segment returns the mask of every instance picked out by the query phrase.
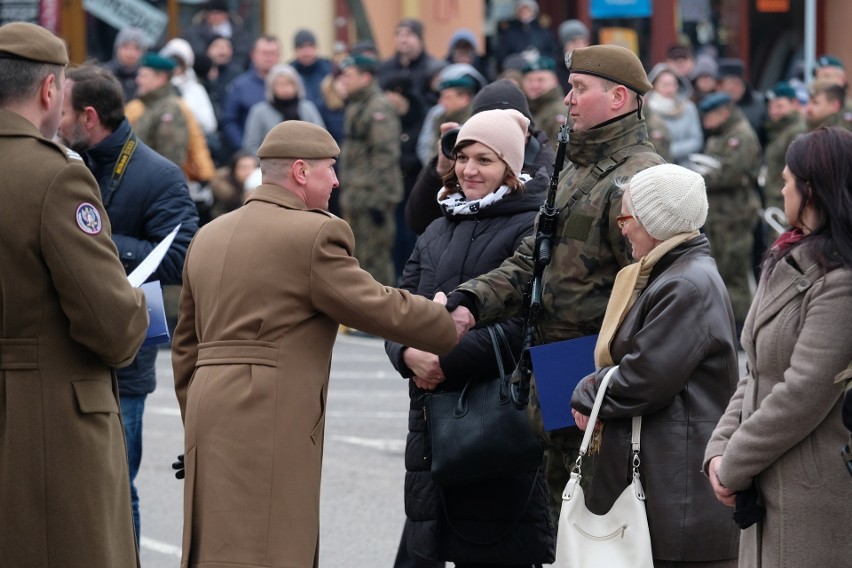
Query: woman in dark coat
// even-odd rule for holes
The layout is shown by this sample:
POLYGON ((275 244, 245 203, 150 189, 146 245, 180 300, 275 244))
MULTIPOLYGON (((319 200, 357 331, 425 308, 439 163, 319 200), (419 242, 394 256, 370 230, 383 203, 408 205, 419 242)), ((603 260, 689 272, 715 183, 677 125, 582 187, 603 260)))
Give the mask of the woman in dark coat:
MULTIPOLYGON (((385 343, 391 362, 410 383, 409 433, 406 450, 405 510, 407 518, 396 566, 406 557, 406 566, 443 566, 446 560, 458 566, 530 566, 553 561, 553 526, 546 508, 546 488, 541 470, 521 471, 497 479, 445 489, 433 483, 430 472, 431 452, 424 412, 425 394, 435 390, 461 390, 469 379, 486 380, 499 376, 496 359, 487 328, 471 330, 451 353, 441 358, 395 343, 385 343)), ((515 110, 495 110, 479 113, 462 126, 455 147, 455 166, 447 178, 445 188, 438 196, 444 215, 429 226, 417 242, 403 274, 401 288, 432 298, 438 292, 449 292, 463 282, 499 266, 533 230, 535 216, 546 191, 548 179, 542 168, 534 178, 521 172, 528 119, 515 110)), ((520 350, 522 322, 518 318, 501 324, 517 357, 520 350)), ((508 354, 504 354, 504 364, 510 369, 512 364, 508 354)))
POLYGON ((728 294, 714 262, 707 238, 698 231, 705 222, 708 208, 704 179, 698 174, 675 164, 663 164, 641 171, 632 178, 622 201, 622 215, 617 220, 638 262, 621 269, 616 279, 595 351, 597 372, 579 383, 571 401, 578 426, 583 430, 603 377, 614 364, 618 365, 598 414, 603 426, 594 474, 585 500, 589 511, 605 515, 632 479, 631 456, 632 416, 642 416, 639 474, 646 493, 646 508, 655 568, 735 568, 739 528, 732 522, 730 511, 718 503, 702 472, 703 450, 737 383, 738 371, 734 321, 728 294))

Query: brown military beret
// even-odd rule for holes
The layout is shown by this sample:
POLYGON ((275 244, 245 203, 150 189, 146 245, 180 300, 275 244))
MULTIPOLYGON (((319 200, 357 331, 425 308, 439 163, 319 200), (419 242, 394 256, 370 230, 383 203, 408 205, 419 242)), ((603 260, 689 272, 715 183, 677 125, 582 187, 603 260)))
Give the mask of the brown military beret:
POLYGON ((565 57, 565 63, 570 73, 578 73, 594 75, 622 85, 642 95, 653 89, 640 60, 631 50, 615 45, 595 45, 588 47, 575 49, 567 53, 565 57))
POLYGON ((311 123, 295 120, 288 120, 277 125, 270 130, 264 139, 257 153, 259 158, 323 159, 328 158, 336 158, 341 151, 334 139, 324 128, 311 123))
POLYGON ((0 26, 0 58, 14 58, 65 66, 69 63, 66 47, 63 41, 46 29, 34 24, 22 22, 14 22, 0 26))

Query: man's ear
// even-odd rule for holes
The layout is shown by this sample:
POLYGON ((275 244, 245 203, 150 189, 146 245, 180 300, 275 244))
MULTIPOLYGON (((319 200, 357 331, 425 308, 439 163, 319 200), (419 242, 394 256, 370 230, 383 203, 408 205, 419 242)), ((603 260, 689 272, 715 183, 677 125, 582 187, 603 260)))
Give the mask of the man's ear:
POLYGON ((59 104, 58 98, 62 93, 62 86, 56 84, 56 76, 52 73, 48 73, 42 81, 39 90, 39 98, 42 104, 46 108, 51 108, 52 104, 59 104))
POLYGON ((307 174, 309 167, 305 161, 301 159, 296 159, 293 163, 291 167, 291 173, 295 181, 301 185, 306 184, 307 180, 307 174))
POLYGON ((85 117, 85 126, 90 129, 99 123, 99 116, 96 109, 91 106, 87 106, 83 108, 83 113, 85 117))
POLYGON ((619 110, 624 108, 629 103, 630 97, 630 91, 624 85, 617 85, 610 91, 611 95, 611 103, 613 110, 619 110))

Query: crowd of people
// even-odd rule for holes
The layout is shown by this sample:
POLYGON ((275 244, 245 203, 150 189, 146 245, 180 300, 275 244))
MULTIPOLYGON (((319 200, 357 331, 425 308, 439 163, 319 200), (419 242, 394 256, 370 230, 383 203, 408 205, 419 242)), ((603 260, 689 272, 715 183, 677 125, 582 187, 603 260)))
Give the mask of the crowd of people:
POLYGON ((155 387, 156 346, 143 345, 144 301, 124 279, 176 225, 178 233, 157 272, 174 332, 171 356, 187 444, 175 468, 186 481, 183 565, 311 565, 318 563, 319 483, 331 351, 338 328, 384 338, 389 360, 409 383, 410 415, 406 450, 405 519, 395 567, 539 566, 554 561, 556 518, 602 378, 613 377, 600 408, 596 456, 584 469, 587 508, 602 515, 631 479, 630 435, 634 417, 642 417, 643 477, 655 567, 841 565, 852 551, 845 539, 852 485, 837 454, 850 437, 840 418, 852 360, 852 114, 843 62, 832 56, 818 57, 814 81, 789 76, 762 94, 751 88, 743 62, 678 43, 648 69, 631 50, 596 44, 582 21, 568 20, 555 33, 540 24, 538 2, 523 0, 497 35, 492 65, 483 60, 474 32, 459 28, 441 58, 428 54, 422 22, 406 17, 395 28, 395 53, 383 60, 372 42, 358 42, 328 59, 320 57, 315 33, 303 28, 293 36, 294 60, 283 63, 278 36, 247 37, 224 1, 209 0, 182 37, 152 47, 138 29, 121 29, 112 61, 70 67, 63 42, 37 25, 7 24, 0 29, 0 144, 9 172, 0 187, 10 217, 0 227, 0 311, 11 318, 0 335, 0 450, 0 535, 0 564, 18 565, 81 541, 89 544, 73 565, 130 566, 142 527, 134 481, 140 462, 145 398, 155 387), (575 426, 546 431, 534 374, 529 406, 530 423, 546 450, 541 466, 451 488, 434 483, 424 401, 432 391, 461 391, 469 381, 489 380, 497 373, 491 325, 499 327, 515 357, 520 356, 528 297, 539 256, 537 215, 553 176, 558 177, 550 264, 542 271, 536 345, 596 335, 595 372, 578 383, 570 403, 575 426), (32 439, 37 434, 68 473, 68 491, 57 488, 32 439), (100 475, 87 476, 67 449, 92 456, 100 475), (12 466, 28 466, 36 482, 14 487, 12 466), (767 209, 787 224, 778 231, 762 222, 767 209), (564 163, 556 163, 557 135, 565 125, 564 163), (11 212, 39 222, 16 231, 11 212), (738 352, 748 360, 746 377, 739 377, 738 352), (298 375, 300 389, 281 386, 298 375))

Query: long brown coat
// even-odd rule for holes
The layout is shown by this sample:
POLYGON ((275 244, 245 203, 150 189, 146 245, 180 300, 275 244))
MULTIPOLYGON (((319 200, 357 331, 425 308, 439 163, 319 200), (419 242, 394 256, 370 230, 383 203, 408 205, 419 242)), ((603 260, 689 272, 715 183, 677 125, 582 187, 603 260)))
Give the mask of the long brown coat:
POLYGON ((292 193, 274 185, 261 185, 242 208, 220 217, 201 229, 190 246, 185 267, 180 316, 173 343, 173 361, 176 389, 186 429, 186 475, 182 566, 305 568, 318 565, 320 480, 327 390, 332 350, 339 323, 418 348, 446 354, 455 343, 454 325, 443 306, 379 284, 360 268, 352 255, 353 237, 347 223, 323 211, 309 209, 292 193))
POLYGON ((147 314, 141 292, 130 287, 110 236, 110 229, 97 184, 80 157, 43 138, 34 125, 16 113, 0 110, 0 264, 0 566, 20 568, 137 567, 130 503, 127 458, 112 367, 129 364, 143 340, 147 326, 147 314))
POLYGON ((852 482, 840 457, 840 449, 849 437, 841 421, 842 384, 835 383, 835 376, 844 371, 852 358, 852 269, 836 269, 824 275, 813 258, 798 246, 774 268, 771 274, 765 271, 744 327, 742 344, 748 357, 749 374, 742 379, 705 452, 705 466, 713 456, 722 455, 721 482, 734 491, 744 490, 756 479, 767 512, 764 521, 741 532, 740 568, 848 566, 852 553, 849 529, 852 524, 852 482))

